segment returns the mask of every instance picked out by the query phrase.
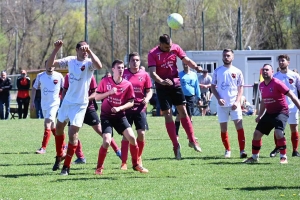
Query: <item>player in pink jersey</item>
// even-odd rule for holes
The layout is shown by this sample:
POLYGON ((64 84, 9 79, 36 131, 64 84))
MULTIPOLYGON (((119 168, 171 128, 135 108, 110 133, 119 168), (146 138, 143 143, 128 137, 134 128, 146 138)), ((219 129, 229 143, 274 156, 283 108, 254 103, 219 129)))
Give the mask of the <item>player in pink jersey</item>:
POLYGON ((155 82, 157 95, 161 109, 165 119, 165 124, 169 137, 173 144, 173 148, 176 159, 180 160, 181 158, 180 145, 177 139, 175 123, 174 123, 171 109, 173 104, 175 105, 179 114, 181 123, 188 137, 189 141, 189 147, 194 148, 194 151, 201 152, 201 148, 195 138, 194 134, 194 130, 190 119, 188 116, 185 106, 186 102, 180 83, 176 62, 177 56, 181 59, 183 63, 194 69, 201 73, 202 68, 193 61, 187 57, 185 53, 179 45, 173 43, 171 39, 168 34, 163 34, 159 39, 159 45, 150 50, 148 54, 148 65, 150 72, 151 77, 155 82))
POLYGON ((217 110, 219 123, 220 123, 221 134, 221 138, 225 149, 225 153, 224 158, 231 158, 231 151, 228 132, 228 125, 229 115, 234 123, 238 136, 238 140, 240 151, 240 158, 246 158, 247 156, 245 149, 245 136, 242 121, 242 111, 240 103, 243 92, 244 80, 241 70, 231 64, 234 58, 234 52, 230 49, 224 49, 222 54, 223 60, 224 65, 219 67, 214 71, 212 80, 211 89, 213 93, 218 101, 217 110))
MULTIPOLYGON (((297 96, 298 96, 298 91, 300 91, 300 78, 299 74, 289 69, 290 59, 289 55, 283 54, 285 55, 279 55, 278 58, 279 66, 279 70, 278 72, 274 74, 274 77, 280 80, 285 83, 285 84, 290 90, 292 92, 297 96)), ((290 126, 291 136, 291 140, 293 148, 292 156, 295 157, 300 157, 300 155, 298 151, 299 135, 298 130, 299 116, 299 112, 297 108, 294 104, 290 99, 286 97, 286 100, 288 104, 289 110, 289 115, 288 122, 287 122, 290 126)), ((270 153, 270 157, 275 157, 279 151, 278 145, 276 143, 276 138, 274 133, 274 141, 276 146, 274 150, 270 153)))
POLYGON ((112 64, 113 77, 104 77, 99 84, 96 92, 97 92, 95 99, 98 100, 103 100, 101 107, 101 112, 100 116, 102 129, 103 138, 103 142, 99 150, 98 160, 96 169, 95 174, 99 175, 103 174, 104 165, 104 161, 107 153, 107 150, 111 142, 112 136, 112 129, 114 128, 117 132, 125 137, 129 141, 130 145, 130 149, 132 160, 133 169, 142 173, 148 173, 148 170, 140 165, 138 163, 139 148, 133 131, 126 117, 125 112, 126 109, 130 109, 134 104, 134 92, 132 84, 128 81, 122 78, 124 71, 124 62, 120 60, 115 60, 112 64))
POLYGON ((69 138, 68 148, 61 174, 62 175, 69 175, 71 161, 77 147, 78 141, 78 132, 83 123, 86 111, 89 101, 89 97, 88 93, 92 76, 95 69, 101 69, 102 65, 99 59, 92 51, 86 41, 77 42, 76 48, 77 56, 70 56, 56 60, 55 58, 57 53, 64 43, 60 39, 54 43, 55 47, 47 62, 47 67, 68 67, 69 77, 69 87, 60 108, 58 112, 56 128, 57 131, 55 136, 56 150, 56 159, 52 169, 54 171, 58 170, 63 159, 63 144, 65 136, 64 135, 64 128, 70 120, 70 127, 68 132, 69 138))
MULTIPOLYGON (((92 127, 95 131, 97 133, 102 137, 102 133, 101 126, 99 118, 97 114, 98 106, 95 100, 96 89, 97 87, 97 83, 94 76, 92 76, 89 92, 89 102, 85 115, 83 124, 84 123, 92 127)), ((82 164, 86 163, 86 159, 83 152, 82 147, 81 141, 78 138, 78 143, 77 148, 75 152, 77 158, 74 162, 74 164, 82 164)), ((112 139, 111 145, 113 149, 118 157, 121 157, 121 151, 113 138, 112 139)), ((68 89, 69 85, 69 74, 65 75, 64 88, 62 95, 62 99, 64 97, 68 89)))
POLYGON ((265 64, 262 69, 262 74, 264 81, 260 83, 259 88, 262 98, 260 105, 260 109, 256 121, 258 123, 256 127, 253 135, 252 146, 252 156, 244 161, 244 163, 254 163, 258 162, 259 154, 260 149, 262 145, 262 138, 264 134, 269 135, 270 131, 275 127, 275 133, 277 141, 280 151, 280 163, 284 164, 288 163, 286 153, 286 140, 284 136, 284 131, 289 115, 289 109, 286 100, 285 96, 289 97, 297 107, 300 110, 300 103, 298 99, 293 92, 291 92, 287 86, 281 81, 273 77, 273 69, 271 65, 265 64))
MULTIPOLYGON (((135 93, 134 106, 126 110, 126 116, 129 123, 132 126, 134 122, 137 132, 137 142, 139 149, 138 159, 138 163, 142 166, 142 158, 141 158, 145 143, 145 132, 147 125, 146 113, 147 105, 153 94, 151 87, 152 87, 152 83, 149 74, 144 70, 140 68, 140 57, 137 52, 129 53, 129 68, 124 70, 123 78, 131 82, 133 86, 134 92, 135 93)), ((123 136, 121 147, 121 158, 122 162, 121 167, 122 170, 127 170, 127 165, 126 163, 128 155, 128 149, 129 141, 123 136)))

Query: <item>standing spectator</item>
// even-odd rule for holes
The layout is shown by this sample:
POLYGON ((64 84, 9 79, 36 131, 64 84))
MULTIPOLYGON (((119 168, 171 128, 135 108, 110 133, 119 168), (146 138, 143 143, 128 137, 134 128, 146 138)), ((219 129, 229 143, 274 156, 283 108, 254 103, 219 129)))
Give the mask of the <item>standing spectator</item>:
POLYGON ((268 136, 272 129, 275 129, 276 144, 278 145, 280 152, 280 164, 284 164, 288 163, 286 152, 286 139, 284 135, 284 130, 289 117, 289 107, 286 100, 285 96, 289 97, 298 109, 300 109, 300 102, 296 96, 283 82, 278 79, 273 77, 273 69, 271 65, 265 64, 262 69, 264 81, 260 83, 259 87, 262 97, 260 104, 260 109, 256 121, 258 123, 256 127, 253 135, 252 146, 252 156, 244 161, 244 163, 254 163, 258 162, 259 157, 259 153, 262 145, 262 138, 264 134, 268 136))
POLYGON ((103 142, 99 150, 97 165, 96 169, 95 174, 99 175, 103 175, 104 163, 108 148, 111 142, 113 128, 120 134, 124 136, 129 141, 130 145, 130 151, 132 159, 132 164, 133 170, 138 171, 142 173, 148 173, 148 170, 140 165, 138 162, 139 148, 133 131, 127 119, 125 114, 125 110, 131 108, 134 104, 134 92, 132 84, 128 81, 122 78, 124 71, 124 62, 120 60, 115 60, 112 65, 113 76, 104 78, 99 84, 96 92, 97 92, 95 99, 98 100, 103 100, 101 107, 101 116, 100 114, 103 137, 103 142))
POLYGON ((65 158, 63 167, 61 171, 61 175, 69 175, 69 172, 72 158, 76 150, 78 143, 78 132, 83 123, 86 111, 89 101, 88 90, 89 92, 90 83, 95 69, 101 69, 102 65, 99 59, 92 51, 86 41, 79 41, 76 46, 76 56, 70 56, 56 60, 55 58, 57 53, 63 45, 63 41, 59 40, 54 43, 54 49, 47 62, 47 67, 68 67, 69 77, 69 87, 58 112, 56 128, 57 131, 55 136, 56 150, 56 159, 52 169, 54 171, 59 169, 61 161, 64 159, 63 154, 63 145, 65 136, 64 133, 64 128, 70 120, 70 127, 68 132, 69 140, 67 152, 67 156, 65 158))
POLYGON ((29 105, 30 101, 29 91, 30 87, 30 79, 31 78, 27 77, 27 72, 24 70, 21 71, 21 75, 17 80, 17 88, 18 90, 17 95, 18 111, 18 115, 19 119, 23 119, 27 118, 29 105))
POLYGON ((208 73, 208 70, 204 69, 202 71, 202 76, 201 74, 198 78, 201 93, 201 97, 199 103, 200 107, 201 105, 202 116, 205 116, 208 110, 209 110, 210 94, 209 90, 211 86, 212 78, 208 73))
MULTIPOLYGON (((199 99, 200 97, 200 91, 198 79, 197 75, 195 72, 191 71, 189 66, 183 63, 183 71, 179 72, 179 76, 182 89, 184 95, 186 100, 186 107, 187 113, 191 121, 192 121, 192 117, 194 112, 194 107, 196 99, 196 98, 199 99)), ((176 117, 175 123, 176 129, 176 135, 178 136, 179 129, 180 125, 180 121, 178 113, 176 112, 177 116, 176 117)))
MULTIPOLYGON (((54 71, 54 67, 46 66, 46 61, 45 63, 46 70, 38 74, 36 80, 35 78, 34 84, 32 88, 31 95, 32 99, 36 98, 38 88, 44 92, 41 94, 41 103, 40 101, 42 112, 45 117, 44 122, 44 132, 41 147, 35 152, 38 154, 45 154, 47 146, 49 142, 51 135, 51 131, 55 137, 56 133, 55 122, 57 113, 60 103, 60 99, 59 94, 62 89, 64 81, 63 76, 61 73, 54 71)), ((31 110, 36 109, 36 102, 31 101, 31 105, 30 106, 31 110)))
POLYGON ((185 53, 179 45, 173 43, 169 35, 163 34, 159 39, 159 45, 150 50, 148 54, 148 65, 150 72, 151 78, 155 81, 156 89, 157 94, 160 106, 165 119, 165 124, 170 140, 172 141, 174 154, 176 159, 179 160, 181 159, 180 145, 177 139, 175 123, 174 123, 171 109, 173 104, 175 105, 179 114, 181 123, 189 139, 188 145, 196 151, 201 153, 201 149, 195 138, 194 134, 194 130, 190 119, 188 115, 185 107, 186 101, 183 94, 178 73, 178 69, 176 63, 178 57, 186 64, 199 72, 203 69, 193 61, 187 57, 185 53))
MULTIPOLYGON (((36 118, 38 119, 42 119, 44 118, 43 115, 41 104, 41 91, 40 86, 37 90, 36 88, 35 98, 34 99, 34 103, 36 114, 36 118)), ((36 79, 36 77, 32 82, 32 87, 34 86, 36 79)), ((31 94, 32 99, 33 101, 33 97, 31 94)))
POLYGON ((10 110, 10 91, 12 88, 12 86, 10 78, 7 77, 7 75, 6 71, 1 71, 0 84, 0 119, 3 120, 3 119, 7 120, 9 116, 10 110), (5 106, 5 115, 4 112, 4 104, 5 106))
POLYGON ((220 124, 221 134, 222 141, 225 148, 225 158, 231 158, 231 151, 228 133, 227 126, 230 114, 231 120, 233 120, 238 134, 238 139, 240 150, 240 158, 246 158, 247 156, 245 149, 245 136, 242 121, 242 111, 241 107, 240 102, 243 92, 244 79, 241 70, 232 65, 232 62, 234 58, 234 52, 230 49, 223 49, 223 61, 224 65, 219 67, 215 70, 213 74, 213 78, 211 88, 213 93, 218 101, 217 111, 218 115, 218 119, 220 124))
MULTIPOLYGON (((139 148, 138 158, 138 162, 142 167, 142 155, 145 144, 145 133, 147 126, 147 120, 146 115, 147 109, 147 105, 152 96, 153 93, 151 88, 152 86, 151 80, 149 74, 145 70, 140 68, 140 57, 137 52, 129 53, 129 68, 124 70, 123 78, 129 81, 133 85, 135 97, 134 102, 134 106, 126 110, 126 117, 130 125, 132 126, 134 122, 136 128, 137 134, 137 144, 139 148)), ((122 170, 127 170, 127 162, 129 141, 123 136, 121 147, 121 158, 122 162, 121 167, 122 170)))
MULTIPOLYGON (((278 59, 280 71, 274 74, 274 78, 276 78, 280 80, 289 88, 291 92, 298 96, 298 92, 300 91, 300 78, 299 74, 289 69, 290 59, 289 55, 284 54, 278 56, 278 59)), ((300 155, 298 151, 299 137, 298 129, 299 117, 299 112, 296 106, 290 98, 286 97, 285 97, 288 105, 289 111, 289 116, 288 121, 287 121, 290 126, 291 136, 291 140, 293 148, 292 156, 295 157, 300 157, 300 155)), ((277 141, 274 133, 274 135, 275 149, 270 153, 270 157, 275 157, 279 151, 279 147, 276 143, 277 141)))

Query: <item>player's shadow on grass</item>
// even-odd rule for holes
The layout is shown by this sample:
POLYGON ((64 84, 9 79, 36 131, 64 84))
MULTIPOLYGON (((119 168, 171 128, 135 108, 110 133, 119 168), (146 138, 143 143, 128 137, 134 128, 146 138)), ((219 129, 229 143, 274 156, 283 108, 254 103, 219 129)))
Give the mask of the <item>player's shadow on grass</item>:
POLYGON ((220 165, 268 165, 273 164, 268 162, 260 163, 254 163, 248 164, 241 162, 243 161, 237 162, 222 161, 218 162, 211 162, 207 164, 220 165))
POLYGON ((0 153, 1 154, 9 154, 7 155, 13 154, 17 154, 15 155, 20 154, 35 154, 35 152, 2 152, 4 153, 0 153))
POLYGON ((260 187, 250 187, 234 188, 223 188, 226 190, 238 190, 253 191, 262 191, 271 190, 286 189, 295 189, 299 190, 300 188, 300 186, 264 186, 260 187))
POLYGON ((25 163, 23 164, 19 164, 16 166, 45 166, 43 165, 47 166, 50 166, 54 164, 52 163, 25 163))
MULTIPOLYGON (((85 181, 97 179, 97 180, 101 179, 103 180, 107 180, 114 181, 119 180, 118 178, 110 177, 106 177, 99 175, 95 175, 94 173, 93 177, 85 178, 73 178, 75 179, 71 178, 64 178, 62 177, 66 177, 66 176, 62 176, 61 175, 62 179, 58 179, 54 181, 50 181, 53 182, 58 182, 73 181, 85 181)), ((78 175, 82 175, 80 174, 71 174, 71 172, 69 176, 68 174, 68 177, 72 177, 72 176, 76 177, 78 175)), ((88 175, 86 174, 81 174, 84 175, 88 175)))
POLYGON ((45 173, 33 174, 27 173, 29 174, 14 174, 4 175, 0 175, 0 177, 8 178, 12 178, 27 177, 36 177, 40 176, 41 177, 47 175, 51 175, 54 173, 45 173))

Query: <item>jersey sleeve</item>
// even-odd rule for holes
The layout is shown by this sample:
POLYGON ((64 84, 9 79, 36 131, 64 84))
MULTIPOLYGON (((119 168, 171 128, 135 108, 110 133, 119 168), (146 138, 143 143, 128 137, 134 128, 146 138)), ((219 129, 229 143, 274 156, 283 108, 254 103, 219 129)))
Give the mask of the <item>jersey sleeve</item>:
POLYGON ((151 52, 149 52, 148 55, 148 67, 156 67, 156 61, 154 57, 154 54, 151 52))
POLYGON ((289 90, 289 88, 283 83, 285 82, 280 81, 279 79, 277 82, 276 88, 281 92, 279 93, 286 94, 289 90))
POLYGON ((211 84, 216 85, 217 85, 217 70, 215 70, 213 74, 212 80, 211 84))
POLYGON ((60 88, 64 88, 64 81, 65 83, 64 78, 62 74, 60 74, 60 88))
POLYGON ((64 79, 64 83, 63 87, 66 89, 68 89, 69 85, 69 74, 67 74, 64 79))
POLYGON ((296 85, 297 91, 300 91, 300 77, 298 73, 296 73, 296 85))
POLYGON ((145 77, 146 77, 145 85, 145 89, 149 89, 152 88, 152 82, 150 77, 148 73, 147 72, 145 77))
POLYGON ((105 78, 103 79, 102 79, 98 85, 96 92, 99 93, 105 93, 106 92, 105 89, 104 84, 105 86, 106 78, 105 78))
POLYGON ((34 82, 33 85, 34 88, 37 89, 39 88, 40 84, 40 74, 38 74, 36 78, 33 82, 34 82))
POLYGON ((185 56, 186 58, 186 54, 183 50, 178 44, 176 49, 177 51, 177 56, 182 60, 185 56))
POLYGON ((60 59, 56 60, 57 63, 58 61, 59 66, 62 68, 68 67, 68 63, 72 58, 73 60, 74 56, 70 56, 60 59))
POLYGON ((239 86, 243 86, 244 84, 244 78, 242 72, 240 71, 238 76, 237 85, 239 86))
POLYGON ((92 89, 96 89, 97 88, 97 84, 96 80, 94 76, 93 75, 91 80, 90 87, 91 91, 92 89))
POLYGON ((126 98, 128 101, 134 99, 135 97, 135 96, 132 84, 128 84, 128 90, 126 94, 126 98))

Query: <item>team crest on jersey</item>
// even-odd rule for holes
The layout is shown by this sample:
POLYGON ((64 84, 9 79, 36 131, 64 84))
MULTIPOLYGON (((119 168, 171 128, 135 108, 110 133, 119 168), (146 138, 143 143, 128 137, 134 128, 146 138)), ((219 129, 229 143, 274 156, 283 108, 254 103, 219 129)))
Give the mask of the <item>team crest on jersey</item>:
POLYGON ((270 92, 272 93, 273 92, 273 88, 270 88, 270 92))
POLYGON ((55 86, 58 82, 58 80, 53 80, 53 84, 54 82, 55 86))
POLYGON ((107 90, 110 91, 112 87, 111 84, 107 84, 106 87, 107 90))
POLYGON ((293 84, 294 80, 293 82, 293 79, 289 79, 289 83, 292 84, 293 84))
POLYGON ((236 79, 234 78, 236 78, 236 74, 234 73, 231 74, 232 78, 236 79))
POLYGON ((143 81, 143 77, 139 77, 139 79, 138 77, 139 81, 143 81))
POLYGON ((80 68, 82 72, 83 71, 85 70, 85 65, 84 65, 80 68))
POLYGON ((123 77, 125 78, 123 79, 128 80, 128 77, 126 76, 123 77))
POLYGON ((120 88, 120 92, 123 93, 124 92, 124 88, 120 88))

